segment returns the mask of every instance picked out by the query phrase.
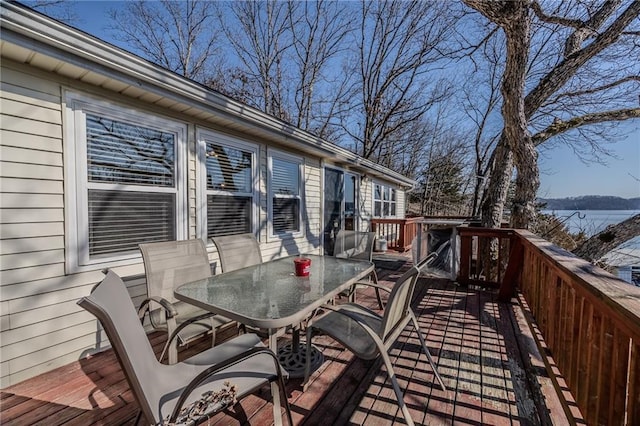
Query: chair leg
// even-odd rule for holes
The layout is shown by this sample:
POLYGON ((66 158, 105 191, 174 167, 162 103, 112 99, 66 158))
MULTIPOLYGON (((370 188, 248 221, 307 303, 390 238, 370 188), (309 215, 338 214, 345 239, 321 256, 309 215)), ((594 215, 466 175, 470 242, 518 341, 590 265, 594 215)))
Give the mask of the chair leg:
POLYGON ((355 284, 350 287, 348 295, 348 301, 351 303, 356 303, 356 286, 355 284))
POLYGON ((312 326, 307 325, 306 338, 306 354, 307 354, 305 362, 305 373, 304 380, 302 384, 303 388, 303 392, 306 391, 309 385, 310 367, 311 358, 309 355, 311 352, 312 326))
POLYGON ((273 414, 274 422, 275 426, 282 426, 282 417, 280 403, 280 390, 277 381, 271 381, 271 390, 273 402, 273 414))
POLYGON ((446 387, 439 373, 428 349, 426 343, 418 325, 417 320, 414 313, 411 310, 409 314, 411 317, 412 322, 417 333, 423 349, 431 366, 435 376, 439 382, 442 389, 445 393, 447 391, 446 387))
MULTIPOLYGON (((168 364, 174 364, 178 362, 178 337, 176 336, 171 342, 168 348, 168 364)), ((170 339, 177 327, 177 325, 175 317, 167 318, 167 329, 168 339, 170 339)))
MULTIPOLYGON (((293 422, 289 403, 287 398, 285 384, 281 375, 279 374, 277 378, 270 383, 273 401, 273 408, 274 426, 282 426, 282 418, 280 397, 282 391, 283 403, 287 419, 288 425, 293 426, 293 422)), ((276 368, 281 368, 278 364, 276 368)))
MULTIPOLYGON (((375 288, 375 293, 376 297, 379 307, 380 310, 384 310, 384 305, 380 294, 380 290, 377 288, 375 288)), ((374 269, 371 276, 374 283, 374 284, 378 284, 378 279, 376 270, 374 269)))
POLYGON ((393 389, 404 418, 408 426, 415 426, 414 422, 404 401, 403 394, 398 384, 392 364, 388 354, 385 349, 381 353, 385 366, 388 375, 392 383, 393 389))

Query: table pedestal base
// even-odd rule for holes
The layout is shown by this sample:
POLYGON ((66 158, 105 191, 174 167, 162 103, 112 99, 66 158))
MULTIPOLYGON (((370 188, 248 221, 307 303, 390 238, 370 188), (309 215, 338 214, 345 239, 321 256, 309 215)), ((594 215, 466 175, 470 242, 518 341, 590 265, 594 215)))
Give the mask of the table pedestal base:
MULTIPOLYGON (((304 378, 307 352, 306 351, 306 343, 300 343, 296 345, 289 343, 278 349, 278 359, 280 364, 289 374, 289 378, 304 378)), ((323 353, 316 347, 312 344, 311 349, 310 372, 314 371, 320 367, 324 361, 323 353)))

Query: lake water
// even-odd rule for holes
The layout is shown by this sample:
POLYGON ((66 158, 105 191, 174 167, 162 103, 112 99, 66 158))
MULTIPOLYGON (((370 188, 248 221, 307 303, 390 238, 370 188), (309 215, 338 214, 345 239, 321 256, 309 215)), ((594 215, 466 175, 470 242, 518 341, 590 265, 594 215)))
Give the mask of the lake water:
MULTIPOLYGON (((621 222, 635 215, 640 213, 640 210, 546 210, 542 212, 546 214, 553 214, 562 220, 567 225, 569 232, 576 233, 583 231, 587 236, 591 236, 605 229, 607 226, 621 222)), ((640 249, 640 235, 624 244, 625 246, 640 249)))
POLYGON ((584 232, 586 235, 591 236, 605 229, 607 226, 621 222, 635 215, 640 213, 640 210, 542 210, 546 214, 553 214, 565 222, 568 228, 569 232, 573 233, 584 232))

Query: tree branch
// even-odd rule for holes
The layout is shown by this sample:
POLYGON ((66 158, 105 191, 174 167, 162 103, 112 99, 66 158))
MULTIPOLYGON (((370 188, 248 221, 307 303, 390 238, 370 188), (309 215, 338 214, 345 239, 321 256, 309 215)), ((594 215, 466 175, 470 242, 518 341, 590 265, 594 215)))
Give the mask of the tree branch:
POLYGON ((525 114, 529 119, 547 99, 568 81, 577 71, 584 64, 618 39, 622 32, 640 13, 640 1, 635 1, 624 11, 616 18, 614 22, 591 43, 587 46, 575 52, 567 57, 559 64, 550 71, 526 97, 525 102, 525 114))
POLYGON ((536 0, 531 3, 531 8, 534 12, 537 18, 541 21, 554 24, 557 24, 568 27, 572 27, 576 29, 580 29, 584 27, 585 23, 580 20, 566 18, 558 16, 554 16, 545 14, 540 5, 536 0))
POLYGON ((640 82, 640 76, 636 75, 631 75, 633 76, 628 76, 613 82, 600 86, 580 91, 561 93, 556 97, 554 102, 556 102, 560 99, 566 97, 575 97, 592 94, 610 89, 628 82, 635 81, 640 82))
POLYGON ((571 118, 568 120, 556 120, 549 126, 545 129, 532 136, 532 140, 535 146, 538 146, 550 138, 570 130, 587 125, 595 124, 603 122, 618 121, 622 121, 634 118, 640 118, 640 108, 627 109, 601 112, 571 118))

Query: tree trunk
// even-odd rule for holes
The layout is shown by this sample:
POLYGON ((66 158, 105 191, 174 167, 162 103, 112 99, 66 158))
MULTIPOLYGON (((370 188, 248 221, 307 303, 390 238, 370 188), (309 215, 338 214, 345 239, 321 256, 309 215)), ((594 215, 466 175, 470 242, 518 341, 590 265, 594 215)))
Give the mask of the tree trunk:
POLYGON ((603 231, 591 237, 572 252, 582 258, 591 262, 596 262, 606 254, 616 247, 635 237, 640 236, 640 213, 618 224, 609 226, 603 231))
POLYGON ((539 181, 536 150, 527 127, 528 121, 524 110, 526 72, 530 45, 530 21, 528 2, 514 2, 509 4, 508 11, 508 18, 501 22, 501 26, 505 32, 507 55, 502 87, 503 104, 502 111, 504 122, 503 134, 508 146, 513 154, 514 163, 517 169, 515 197, 511 213, 511 223, 514 228, 527 228, 535 213, 534 202, 539 186, 539 181))
POLYGON ((489 228, 499 228, 502 221, 504 207, 507 196, 513 170, 513 156, 506 143, 503 136, 499 141, 492 155, 489 175, 489 181, 484 193, 481 209, 482 226, 489 228))

